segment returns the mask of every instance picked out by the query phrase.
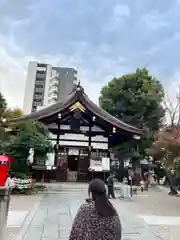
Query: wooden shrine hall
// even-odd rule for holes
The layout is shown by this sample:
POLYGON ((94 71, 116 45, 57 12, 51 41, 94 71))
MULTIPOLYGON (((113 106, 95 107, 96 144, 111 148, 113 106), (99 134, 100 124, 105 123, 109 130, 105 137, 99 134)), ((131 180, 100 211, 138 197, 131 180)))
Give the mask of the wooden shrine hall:
POLYGON ((110 170, 110 149, 116 145, 134 138, 139 139, 142 134, 142 130, 127 124, 117 119, 99 107, 91 101, 85 93, 83 88, 78 84, 67 97, 66 101, 61 101, 33 113, 14 119, 14 121, 37 120, 47 125, 50 133, 49 137, 54 147, 54 152, 47 155, 51 158, 51 164, 48 165, 46 159, 40 160, 34 159, 33 168, 33 174, 36 179, 39 180, 44 176, 45 180, 49 179, 57 181, 87 181, 96 177, 106 179, 110 170))

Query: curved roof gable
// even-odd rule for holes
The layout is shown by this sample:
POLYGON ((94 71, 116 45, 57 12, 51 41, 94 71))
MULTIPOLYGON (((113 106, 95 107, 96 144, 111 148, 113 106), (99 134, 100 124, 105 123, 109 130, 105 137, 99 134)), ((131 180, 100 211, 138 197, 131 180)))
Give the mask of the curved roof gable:
POLYGON ((142 135, 143 134, 143 130, 139 129, 124 122, 114 117, 110 114, 98 106, 92 101, 89 98, 85 93, 83 88, 79 85, 74 88, 74 90, 69 95, 66 100, 60 101, 52 105, 35 112, 11 120, 10 122, 14 122, 13 123, 26 120, 41 120, 55 114, 57 114, 65 109, 70 107, 73 104, 78 101, 79 101, 91 112, 108 123, 118 128, 138 135, 142 135))

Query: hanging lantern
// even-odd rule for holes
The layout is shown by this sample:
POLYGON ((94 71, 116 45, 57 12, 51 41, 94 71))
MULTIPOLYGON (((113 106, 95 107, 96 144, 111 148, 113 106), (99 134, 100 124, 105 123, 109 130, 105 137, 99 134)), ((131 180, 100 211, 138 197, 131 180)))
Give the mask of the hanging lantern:
POLYGON ((95 121, 96 120, 96 116, 93 116, 92 120, 95 121))

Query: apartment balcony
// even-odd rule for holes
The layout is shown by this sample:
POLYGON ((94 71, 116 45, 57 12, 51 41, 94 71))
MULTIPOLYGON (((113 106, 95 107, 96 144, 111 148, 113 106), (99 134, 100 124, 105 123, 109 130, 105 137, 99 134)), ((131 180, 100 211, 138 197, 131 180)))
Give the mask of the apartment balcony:
POLYGON ((46 73, 36 73, 36 80, 39 80, 40 81, 45 79, 46 77, 46 73))
POLYGON ((53 105, 51 104, 57 103, 58 99, 57 97, 51 97, 50 99, 49 97, 48 104, 49 105, 53 105))
POLYGON ((55 77, 51 79, 50 82, 50 86, 54 85, 58 86, 59 84, 59 79, 55 77))
POLYGON ((78 74, 77 70, 74 69, 73 71, 75 79, 76 78, 78 78, 78 74))
POLYGON ((47 64, 43 63, 37 63, 37 67, 40 68, 46 68, 47 66, 47 64))
POLYGON ((58 86, 57 85, 53 85, 51 86, 50 86, 48 90, 49 94, 51 94, 53 92, 58 92, 58 86))

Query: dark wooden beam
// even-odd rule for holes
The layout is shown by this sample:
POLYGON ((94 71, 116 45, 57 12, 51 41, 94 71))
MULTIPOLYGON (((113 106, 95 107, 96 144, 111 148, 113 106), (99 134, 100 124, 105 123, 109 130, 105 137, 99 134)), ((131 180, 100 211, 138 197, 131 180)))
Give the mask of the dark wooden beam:
MULTIPOLYGON (((99 131, 93 132, 91 129, 91 135, 92 137, 99 136, 108 137, 108 134, 104 132, 97 132, 99 131)), ((73 133, 71 130, 64 130, 60 129, 61 135, 68 134, 69 134, 73 133)), ((82 134, 86 136, 89 136, 90 132, 89 131, 87 132, 81 131, 77 133, 74 133, 75 134, 82 134)), ((50 132, 54 134, 57 134, 58 133, 58 129, 49 129, 50 132)))
MULTIPOLYGON (((102 143, 106 144, 109 142, 101 141, 95 141, 87 140, 83 140, 75 139, 77 140, 69 139, 70 140, 64 139, 59 139, 59 141, 74 142, 88 142, 88 146, 91 146, 91 143, 102 143)), ((57 140, 54 138, 49 138, 49 140, 57 140)))

